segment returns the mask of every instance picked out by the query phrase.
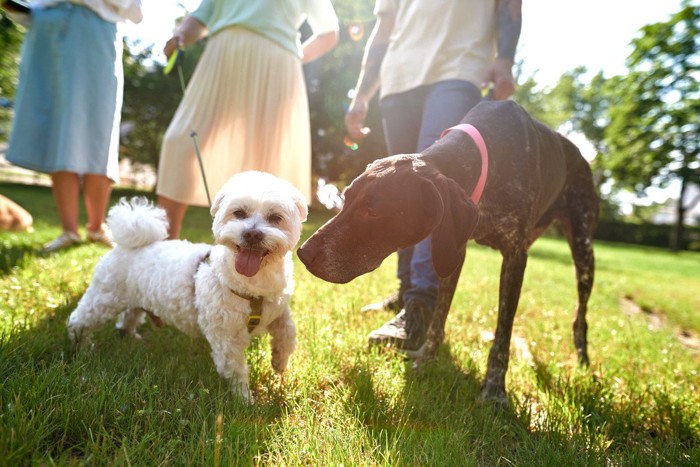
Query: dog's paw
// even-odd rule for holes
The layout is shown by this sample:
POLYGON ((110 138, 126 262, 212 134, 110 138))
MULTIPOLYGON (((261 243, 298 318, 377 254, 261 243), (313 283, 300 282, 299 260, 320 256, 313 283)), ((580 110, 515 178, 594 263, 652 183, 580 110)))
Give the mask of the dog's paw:
POLYGON ((142 335, 136 331, 134 330, 130 331, 126 329, 116 327, 117 331, 120 337, 125 338, 131 338, 137 340, 142 340, 142 335))
POLYGON ((490 404, 498 408, 503 409, 507 408, 509 404, 504 386, 497 384, 490 384, 486 382, 482 385, 482 390, 480 398, 480 402, 490 404))
POLYGON ((423 366, 429 362, 436 359, 440 344, 439 342, 435 342, 428 339, 418 350, 412 351, 406 351, 404 352, 407 357, 414 360, 413 368, 417 369, 423 366))
POLYGON ((281 353, 281 352, 277 350, 273 350, 272 355, 271 364, 274 371, 279 374, 283 373, 287 369, 289 357, 289 355, 285 355, 281 353))
POLYGON ((86 350, 91 349, 94 345, 90 333, 86 332, 85 329, 68 325, 68 336, 73 347, 77 350, 86 350))
POLYGON ((234 383, 232 389, 234 394, 247 404, 251 405, 255 403, 255 399, 248 385, 240 383, 234 383))
POLYGON ((71 338, 71 341, 75 350, 78 351, 88 351, 94 348, 95 344, 90 336, 82 336, 78 338, 71 338))

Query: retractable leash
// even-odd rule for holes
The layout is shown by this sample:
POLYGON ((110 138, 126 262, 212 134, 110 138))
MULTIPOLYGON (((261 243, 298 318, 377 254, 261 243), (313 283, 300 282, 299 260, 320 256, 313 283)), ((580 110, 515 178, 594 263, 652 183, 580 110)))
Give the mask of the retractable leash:
MULTIPOLYGON (((169 75, 175 66, 178 70, 178 74, 183 96, 186 88, 182 66, 182 62, 184 59, 184 49, 177 47, 170 57, 163 71, 165 75, 169 75)), ((211 208, 211 200, 206 177, 198 142, 198 133, 193 129, 190 135, 193 142, 206 194, 209 206, 211 208)))

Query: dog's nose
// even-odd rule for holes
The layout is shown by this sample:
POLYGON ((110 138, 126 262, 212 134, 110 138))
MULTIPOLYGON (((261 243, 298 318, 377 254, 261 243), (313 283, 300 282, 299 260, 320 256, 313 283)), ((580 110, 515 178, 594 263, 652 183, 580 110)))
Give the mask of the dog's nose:
POLYGON ((243 237, 246 242, 251 246, 257 245, 262 242, 263 238, 263 232, 257 229, 251 229, 243 233, 243 237))
POLYGON ((305 266, 309 267, 313 263, 316 256, 312 248, 309 247, 306 242, 297 250, 297 254, 300 260, 305 266))

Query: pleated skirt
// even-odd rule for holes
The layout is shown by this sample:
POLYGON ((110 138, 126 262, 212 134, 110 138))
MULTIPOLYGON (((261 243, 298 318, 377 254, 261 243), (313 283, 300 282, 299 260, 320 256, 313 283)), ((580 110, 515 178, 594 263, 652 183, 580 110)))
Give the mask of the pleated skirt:
POLYGON ((61 171, 105 175, 115 182, 119 179, 118 156, 122 98, 123 93, 122 40, 115 24, 105 21, 88 8, 68 3, 61 3, 54 7, 33 10, 33 25, 27 30, 22 50, 13 124, 6 158, 13 164, 45 173, 61 171))
POLYGON ((297 56, 261 35, 241 27, 233 27, 222 30, 211 37, 187 87, 183 98, 164 137, 158 171, 157 193, 173 200, 190 205, 207 206, 207 200, 203 180, 191 135, 196 131, 206 180, 212 199, 224 183, 236 173, 248 170, 258 170, 268 172, 291 182, 310 200, 311 182, 311 144, 308 103, 301 61, 297 56))

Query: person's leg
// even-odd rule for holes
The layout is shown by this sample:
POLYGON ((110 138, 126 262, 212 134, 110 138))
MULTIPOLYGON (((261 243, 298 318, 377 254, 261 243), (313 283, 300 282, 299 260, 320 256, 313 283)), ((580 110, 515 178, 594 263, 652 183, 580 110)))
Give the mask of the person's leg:
MULTIPOLYGON (((426 96, 417 148, 420 153, 438 140, 443 130, 459 123, 469 110, 481 100, 481 95, 479 89, 471 83, 459 80, 450 80, 437 83, 431 86, 426 96)), ((417 298, 422 300, 432 310, 436 298, 439 279, 436 274, 432 263, 431 236, 414 245, 413 255, 410 267, 411 273, 411 289, 407 290, 405 296, 406 301, 417 298)))
POLYGON ((158 205, 166 211, 169 223, 168 238, 171 239, 178 239, 180 234, 182 224, 188 205, 171 199, 161 195, 158 198, 158 205))
MULTIPOLYGON (((427 87, 421 87, 404 93, 384 97, 380 103, 383 120, 384 132, 388 150, 391 155, 416 153, 423 112, 423 108, 427 87)), ((413 324, 406 321, 407 311, 406 312, 405 292, 411 288, 411 261, 413 254, 413 247, 398 250, 398 277, 400 281, 399 290, 394 301, 385 300, 384 308, 398 311, 398 314, 378 328, 370 333, 369 338, 370 345, 392 345, 402 349, 407 338, 406 329, 410 328, 413 324)))
POLYGON ((79 202, 80 186, 78 174, 71 172, 60 171, 51 174, 52 184, 52 192, 62 226, 64 232, 69 232, 78 235, 79 212, 79 202))
MULTIPOLYGON (((404 294, 404 308, 399 314, 370 335, 370 344, 390 345, 406 350, 418 350, 425 340, 428 324, 433 311, 439 281, 433 267, 430 245, 430 237, 414 245, 410 266, 410 287, 404 294)), ((472 84, 462 81, 446 81, 427 87, 421 114, 421 123, 416 145, 417 151, 420 152, 435 142, 443 130, 459 122, 464 116, 480 99, 479 89, 472 84)))
POLYGON ((93 174, 87 174, 83 176, 83 194, 87 217, 87 223, 86 227, 88 231, 95 232, 101 231, 105 220, 106 212, 111 192, 111 180, 107 177, 103 175, 93 174))
MULTIPOLYGON (((425 87, 403 93, 384 97, 380 102, 386 146, 390 155, 409 153, 414 153, 418 142, 418 134, 421 124, 421 118, 425 87)), ((397 251, 398 260, 397 275, 400 283, 398 293, 384 300, 383 307, 398 312, 403 308, 404 303, 403 294, 410 288, 412 247, 408 247, 397 251)))
POLYGON ((41 251, 44 253, 51 253, 62 249, 67 248, 80 242, 80 237, 78 233, 79 211, 79 202, 80 186, 78 174, 71 172, 62 171, 51 173, 52 187, 52 192, 62 226, 63 231, 61 235, 44 246, 41 251))
POLYGON ((109 247, 113 247, 114 243, 112 239, 111 233, 104 223, 105 222, 106 212, 111 192, 111 181, 107 176, 99 174, 85 174, 83 177, 83 195, 87 215, 86 236, 88 241, 102 244, 109 247))

